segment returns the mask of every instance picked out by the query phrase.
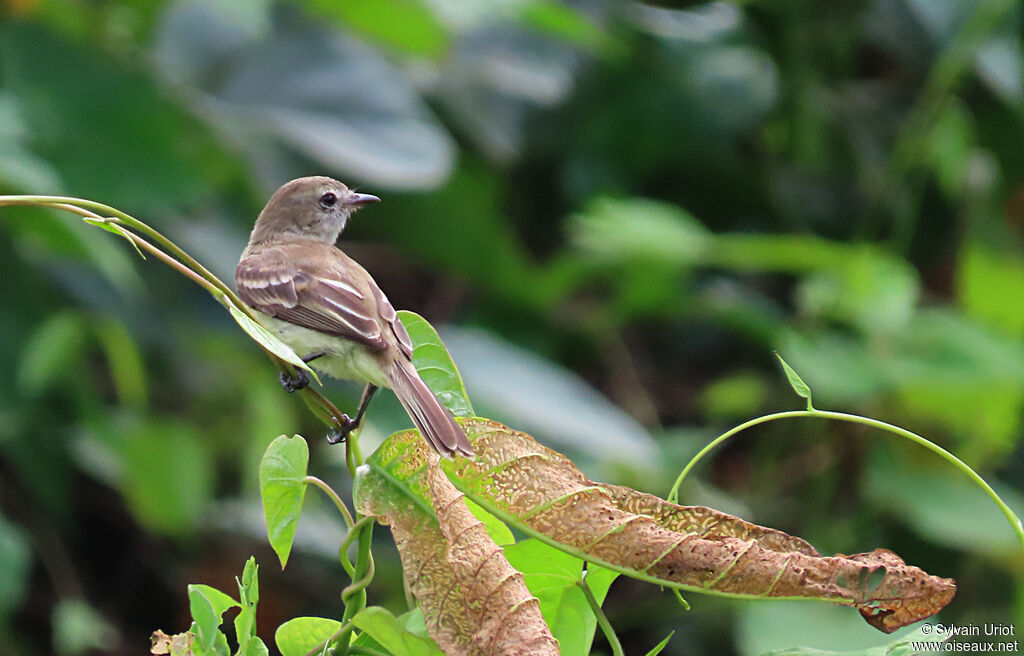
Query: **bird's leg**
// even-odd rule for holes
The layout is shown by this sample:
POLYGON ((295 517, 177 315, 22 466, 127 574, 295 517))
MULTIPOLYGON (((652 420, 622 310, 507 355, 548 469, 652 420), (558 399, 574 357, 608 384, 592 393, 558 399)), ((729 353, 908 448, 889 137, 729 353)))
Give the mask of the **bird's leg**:
MULTIPOLYGON (((297 368, 295 375, 290 375, 284 372, 279 373, 279 379, 280 383, 285 390, 290 393, 300 390, 308 386, 309 382, 308 375, 302 370, 297 368)), ((326 354, 324 351, 319 351, 301 358, 307 364, 326 354)))
POLYGON ((366 410, 372 398, 378 389, 378 387, 372 384, 368 384, 364 390, 355 418, 351 418, 347 414, 343 415, 342 420, 343 427, 342 430, 332 429, 328 432, 327 441, 331 444, 336 444, 345 440, 348 434, 360 426, 366 410))

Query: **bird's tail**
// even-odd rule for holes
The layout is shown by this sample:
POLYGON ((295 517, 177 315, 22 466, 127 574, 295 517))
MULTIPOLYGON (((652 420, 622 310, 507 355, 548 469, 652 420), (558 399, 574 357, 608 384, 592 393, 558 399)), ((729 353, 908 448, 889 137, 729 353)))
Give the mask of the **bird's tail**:
POLYGON ((392 389, 414 423, 428 443, 442 456, 450 458, 457 454, 473 457, 473 450, 465 434, 449 412, 423 381, 410 361, 397 360, 388 368, 387 375, 392 389))

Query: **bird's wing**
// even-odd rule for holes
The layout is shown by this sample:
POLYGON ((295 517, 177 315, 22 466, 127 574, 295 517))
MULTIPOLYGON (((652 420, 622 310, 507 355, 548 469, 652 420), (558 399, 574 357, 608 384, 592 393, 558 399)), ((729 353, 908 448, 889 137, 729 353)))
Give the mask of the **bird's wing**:
POLYGON ((348 273, 349 268, 340 265, 340 260, 328 259, 323 262, 302 261, 286 251, 286 247, 274 247, 243 259, 236 268, 236 283, 239 295, 246 304, 263 313, 306 328, 351 339, 375 350, 384 350, 387 346, 381 322, 382 317, 394 331, 393 323, 380 313, 395 315, 385 297, 383 305, 379 300, 383 295, 371 281, 370 298, 348 273))
POLYGON ((399 318, 394 308, 377 285, 373 283, 372 290, 376 300, 378 311, 381 317, 386 323, 397 340, 398 346, 407 359, 412 360, 413 350, 413 346, 409 334, 399 318))

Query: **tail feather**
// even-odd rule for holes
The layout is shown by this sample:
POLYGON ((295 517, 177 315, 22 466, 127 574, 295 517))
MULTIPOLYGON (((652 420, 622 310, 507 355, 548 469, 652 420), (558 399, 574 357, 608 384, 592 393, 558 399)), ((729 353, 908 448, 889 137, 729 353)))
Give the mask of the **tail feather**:
POLYGON ((423 381, 411 363, 399 360, 388 371, 389 382, 397 397, 427 442, 442 456, 450 458, 457 454, 472 457, 473 450, 465 434, 449 412, 423 381))

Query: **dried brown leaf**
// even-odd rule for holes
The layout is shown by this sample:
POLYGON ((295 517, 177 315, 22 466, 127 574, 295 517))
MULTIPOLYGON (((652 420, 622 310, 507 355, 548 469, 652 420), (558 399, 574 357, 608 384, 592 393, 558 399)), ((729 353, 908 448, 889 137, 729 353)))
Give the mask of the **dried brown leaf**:
MULTIPOLYGON (((934 614, 951 600, 956 590, 953 580, 931 576, 884 549, 853 555, 822 556, 803 540, 708 508, 677 505, 624 487, 591 482, 566 457, 537 443, 532 437, 487 420, 474 419, 462 422, 478 456, 442 463, 455 484, 470 498, 511 524, 586 559, 640 579, 690 590, 749 598, 795 598, 823 600, 856 607, 870 624, 886 633, 934 614)), ((422 475, 427 451, 412 432, 394 435, 370 460, 396 479, 406 481, 415 494, 427 495, 422 475)))
POLYGON ((360 513, 374 516, 390 526, 401 557, 407 584, 422 608, 429 633, 445 653, 455 656, 558 655, 558 646, 542 617, 537 600, 527 591, 522 575, 510 566, 501 548, 490 539, 482 523, 467 509, 463 495, 450 483, 431 452, 432 461, 421 470, 433 510, 394 487, 393 482, 371 470, 359 472, 357 497, 360 513))

